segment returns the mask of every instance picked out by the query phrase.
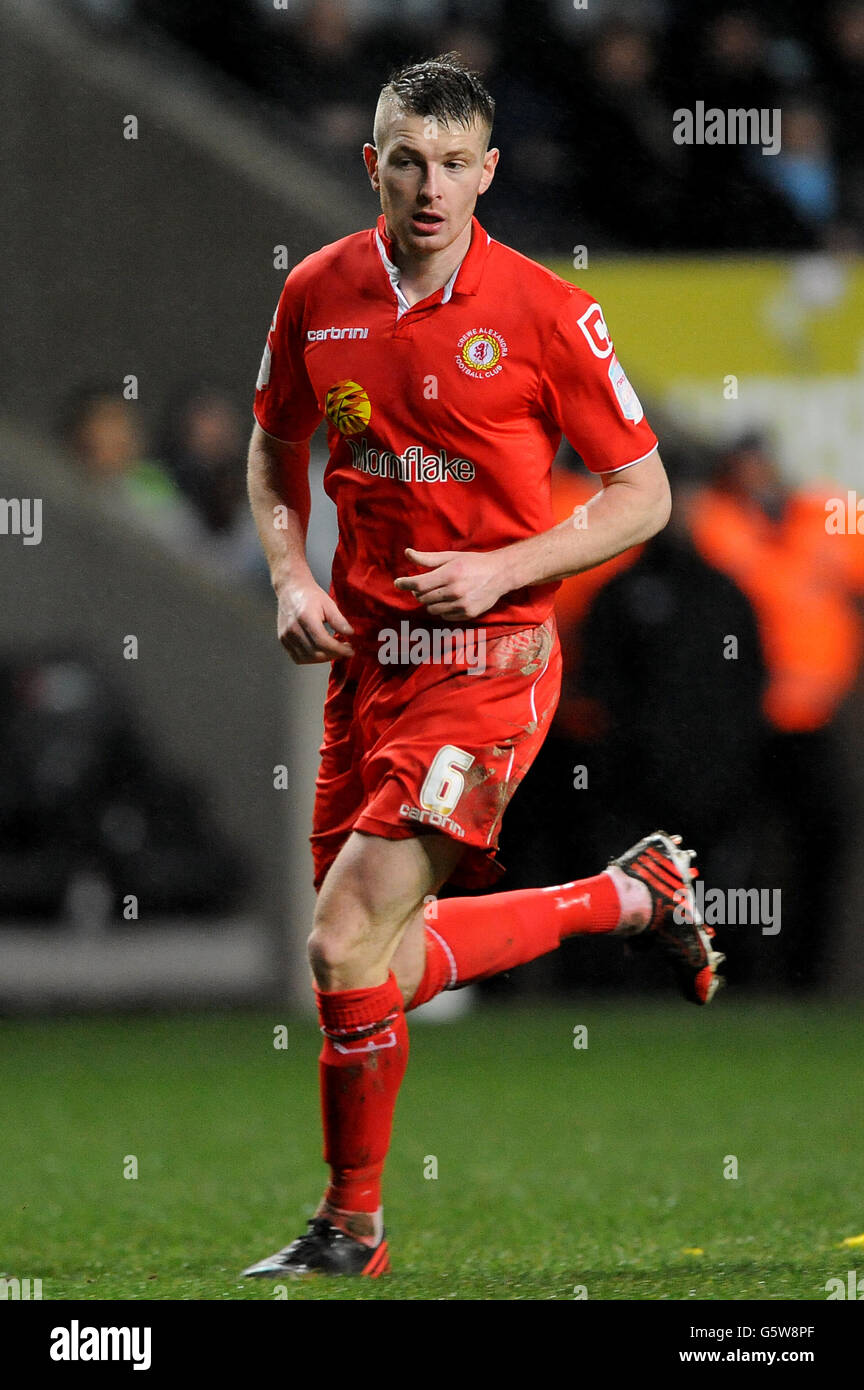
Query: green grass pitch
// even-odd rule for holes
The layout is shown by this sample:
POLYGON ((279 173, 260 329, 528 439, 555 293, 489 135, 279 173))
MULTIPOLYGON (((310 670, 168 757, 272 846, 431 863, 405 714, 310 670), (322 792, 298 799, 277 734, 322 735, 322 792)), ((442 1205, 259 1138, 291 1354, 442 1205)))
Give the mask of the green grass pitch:
MULTIPOLYGON (((858 1010, 849 1007, 736 1002, 728 995, 704 1011, 673 1000, 659 1004, 586 1001, 518 1009, 493 1005, 449 1025, 417 1024, 386 1177, 386 1215, 395 1272, 381 1281, 313 1281, 285 1286, 288 1299, 570 1300, 581 1285, 591 1300, 826 1299, 825 1281, 864 1266, 864 1249, 840 1244, 864 1231, 864 1090, 858 1010), (587 1026, 587 1048, 574 1048, 575 1026, 587 1026)), ((0 1022, 0 1162, 4 1192, 0 1222, 0 1274, 43 1279, 43 1299, 273 1300, 271 1281, 239 1281, 238 1270, 300 1234, 324 1181, 317 1121, 316 1027, 270 1013, 0 1022), (274 1048, 274 1027, 288 1023, 288 1048, 274 1048), (131 1156, 137 1160, 138 1179, 123 1177, 131 1156)))

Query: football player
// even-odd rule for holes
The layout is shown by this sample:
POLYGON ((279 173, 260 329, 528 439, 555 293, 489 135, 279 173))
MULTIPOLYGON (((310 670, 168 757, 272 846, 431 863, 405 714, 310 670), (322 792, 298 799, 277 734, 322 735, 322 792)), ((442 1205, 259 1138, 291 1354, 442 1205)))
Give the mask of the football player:
POLYGON ((678 837, 655 831, 592 878, 540 889, 436 900, 444 883, 472 889, 493 884, 501 871, 494 856, 503 813, 545 736, 559 697, 562 661, 552 606, 558 582, 648 539, 669 519, 670 492, 655 436, 617 357, 601 309, 592 296, 491 237, 475 217, 475 204, 492 184, 500 151, 489 146, 495 104, 481 82, 451 54, 400 69, 383 87, 363 157, 382 210, 375 226, 325 246, 297 264, 286 280, 270 330, 259 376, 249 463, 250 496, 278 602, 278 636, 296 663, 331 662, 312 837, 317 908, 308 946, 323 1040, 319 1071, 328 1184, 306 1234, 244 1273, 265 1278, 322 1274, 378 1277, 390 1268, 380 1189, 396 1100, 409 1058, 408 1013, 436 995, 527 962, 578 933, 640 934, 669 952, 686 998, 704 1005, 717 989, 719 957, 696 911, 691 856, 678 837), (323 485, 338 509, 339 537, 329 593, 315 582, 305 557, 310 436, 326 417, 330 455, 323 485), (549 471, 563 432, 603 486, 595 499, 563 524, 553 525, 549 471))

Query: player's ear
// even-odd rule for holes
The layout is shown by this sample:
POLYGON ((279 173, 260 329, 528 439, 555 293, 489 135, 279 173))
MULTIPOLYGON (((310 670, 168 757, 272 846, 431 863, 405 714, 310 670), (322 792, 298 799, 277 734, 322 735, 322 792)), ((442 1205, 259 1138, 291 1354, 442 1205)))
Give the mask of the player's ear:
POLYGON ((483 161, 483 172, 478 189, 478 194, 484 193, 492 182, 499 157, 500 151, 496 148, 492 148, 486 151, 483 161))
POLYGON ((363 147, 363 158, 373 187, 377 192, 380 187, 380 181, 378 177, 378 153, 376 147, 372 144, 367 142, 363 147))

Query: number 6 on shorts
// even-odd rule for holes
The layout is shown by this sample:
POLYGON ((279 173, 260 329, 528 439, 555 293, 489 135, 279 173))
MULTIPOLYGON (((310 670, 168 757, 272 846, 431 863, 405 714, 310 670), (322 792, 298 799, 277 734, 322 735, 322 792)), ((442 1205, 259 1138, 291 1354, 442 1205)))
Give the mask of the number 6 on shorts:
POLYGON ((453 745, 444 745, 437 752, 430 766, 420 793, 420 804, 423 809, 446 816, 451 815, 464 791, 465 781, 463 773, 469 769, 475 760, 474 756, 453 745))

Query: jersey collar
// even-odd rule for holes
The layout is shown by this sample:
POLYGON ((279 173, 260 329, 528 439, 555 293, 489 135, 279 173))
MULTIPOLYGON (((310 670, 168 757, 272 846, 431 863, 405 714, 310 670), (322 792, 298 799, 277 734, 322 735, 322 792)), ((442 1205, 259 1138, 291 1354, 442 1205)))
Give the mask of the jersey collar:
MULTIPOLYGON (((482 227, 476 217, 472 216, 472 235, 468 250, 446 284, 438 292, 441 296, 440 303, 448 302, 454 290, 460 294, 477 294, 492 238, 482 227)), ((392 260, 393 243, 386 230, 385 218, 383 212, 377 219, 375 234, 376 245, 399 301, 403 298, 398 285, 399 269, 392 260)), ((400 310, 404 311, 400 301, 400 310)))

